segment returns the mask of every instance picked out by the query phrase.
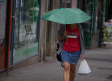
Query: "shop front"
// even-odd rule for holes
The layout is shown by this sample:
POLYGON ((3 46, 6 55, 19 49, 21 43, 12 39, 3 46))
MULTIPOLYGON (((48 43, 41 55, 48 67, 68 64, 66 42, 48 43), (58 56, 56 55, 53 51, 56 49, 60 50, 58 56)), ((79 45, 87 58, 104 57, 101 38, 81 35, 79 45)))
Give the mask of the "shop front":
POLYGON ((85 0, 85 12, 92 17, 91 18, 89 21, 88 21, 84 23, 84 32, 85 46, 87 49, 91 49, 99 47, 101 47, 101 45, 102 39, 101 41, 102 35, 102 27, 104 20, 105 22, 105 17, 104 16, 105 14, 104 9, 105 5, 103 4, 105 4, 105 0, 85 0))
POLYGON ((39 17, 40 19, 40 8, 41 0, 13 0, 12 19, 11 36, 10 57, 10 65, 12 65, 19 62, 20 61, 21 61, 33 56, 37 56, 39 52, 38 50, 39 44, 39 34, 40 22, 39 17))

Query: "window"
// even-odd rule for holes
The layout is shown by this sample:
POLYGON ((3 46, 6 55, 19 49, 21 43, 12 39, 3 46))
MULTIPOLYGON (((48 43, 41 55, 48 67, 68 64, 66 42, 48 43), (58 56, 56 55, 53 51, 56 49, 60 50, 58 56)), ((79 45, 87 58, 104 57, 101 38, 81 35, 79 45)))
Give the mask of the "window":
POLYGON ((16 15, 15 20, 14 39, 14 47, 13 56, 14 62, 18 61, 24 58, 38 53, 38 33, 39 35, 38 31, 39 27, 38 29, 37 21, 39 12, 39 7, 38 0, 16 0, 16 6, 15 17, 16 15))

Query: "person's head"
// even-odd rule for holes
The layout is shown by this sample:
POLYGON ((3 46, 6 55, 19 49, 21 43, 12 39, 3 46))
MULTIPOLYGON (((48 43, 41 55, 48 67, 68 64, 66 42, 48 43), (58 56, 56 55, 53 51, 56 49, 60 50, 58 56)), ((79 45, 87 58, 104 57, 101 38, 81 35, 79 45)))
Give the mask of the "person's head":
POLYGON ((70 28, 71 27, 77 26, 77 23, 73 24, 69 24, 70 28))

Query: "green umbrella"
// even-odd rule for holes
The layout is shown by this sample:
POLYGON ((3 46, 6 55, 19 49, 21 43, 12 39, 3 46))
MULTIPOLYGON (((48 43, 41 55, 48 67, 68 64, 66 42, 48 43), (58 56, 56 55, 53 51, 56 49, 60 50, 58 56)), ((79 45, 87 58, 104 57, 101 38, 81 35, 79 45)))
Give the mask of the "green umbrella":
POLYGON ((45 13, 41 18, 43 20, 47 20, 55 22, 62 24, 70 24, 77 23, 81 23, 85 22, 91 18, 91 17, 81 10, 77 8, 74 9, 70 8, 65 8, 63 9, 54 9, 51 11, 45 13))

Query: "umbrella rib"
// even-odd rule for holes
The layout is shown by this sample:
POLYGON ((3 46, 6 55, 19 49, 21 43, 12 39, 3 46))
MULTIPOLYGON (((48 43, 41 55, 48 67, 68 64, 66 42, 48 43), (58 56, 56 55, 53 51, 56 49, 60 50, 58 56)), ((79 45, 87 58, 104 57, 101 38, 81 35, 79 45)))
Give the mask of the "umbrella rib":
MULTIPOLYGON (((51 22, 52 20, 50 20, 50 17, 52 17, 53 16, 54 18, 57 17, 57 18, 63 18, 61 16, 54 14, 53 15, 49 16, 49 19, 51 22), (54 16, 55 16, 55 17, 54 16)), ((56 21, 53 21, 53 22, 56 22, 56 21)), ((63 23, 63 22, 60 22, 60 23, 63 23)))

